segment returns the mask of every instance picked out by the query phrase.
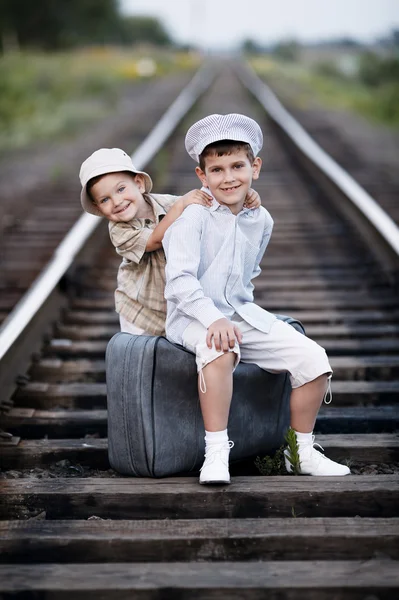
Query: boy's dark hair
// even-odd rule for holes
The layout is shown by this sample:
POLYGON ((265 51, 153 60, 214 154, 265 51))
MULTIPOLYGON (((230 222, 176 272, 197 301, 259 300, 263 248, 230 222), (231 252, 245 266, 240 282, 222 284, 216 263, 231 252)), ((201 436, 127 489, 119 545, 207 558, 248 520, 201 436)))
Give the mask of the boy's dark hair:
POLYGON ((214 155, 221 156, 228 155, 234 152, 237 152, 241 150, 245 151, 248 159, 252 165, 255 159, 253 151, 249 143, 244 142, 229 140, 221 140, 207 145, 199 156, 199 165, 202 171, 206 170, 205 169, 205 159, 207 156, 214 155))
MULTIPOLYGON (((91 192, 92 187, 101 180, 104 176, 110 174, 108 173, 104 173, 90 179, 87 184, 86 186, 86 190, 88 195, 92 201, 93 203, 94 201, 91 192)), ((121 173, 129 175, 134 177, 135 173, 128 171, 121 171, 121 173)))

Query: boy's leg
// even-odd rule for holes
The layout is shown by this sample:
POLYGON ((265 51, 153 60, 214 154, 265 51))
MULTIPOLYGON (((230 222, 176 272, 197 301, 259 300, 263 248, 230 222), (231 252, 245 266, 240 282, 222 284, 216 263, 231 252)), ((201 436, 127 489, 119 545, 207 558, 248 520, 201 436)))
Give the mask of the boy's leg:
POLYGON ((227 426, 232 394, 233 371, 239 360, 239 349, 238 344, 229 352, 217 351, 213 346, 210 350, 206 343, 207 329, 197 322, 193 322, 186 330, 183 335, 183 346, 195 353, 198 372, 198 383, 200 403, 205 429, 205 460, 200 472, 200 484, 230 483, 230 477, 228 464, 230 450, 234 443, 228 439, 227 426))
MULTIPOLYGON (((243 341, 241 345, 242 362, 252 362, 264 369, 273 373, 284 372, 289 372, 291 381, 292 389, 290 400, 291 427, 295 430, 299 448, 301 474, 332 476, 350 474, 349 468, 330 460, 314 448, 314 441, 313 430, 317 415, 330 382, 332 370, 324 349, 312 340, 301 334, 289 325, 278 320, 272 324, 269 333, 260 332, 244 322, 238 322, 243 334, 243 341)), ((286 452, 286 468, 290 471, 291 467, 286 452)))
MULTIPOLYGON (((293 389, 291 394, 290 401, 291 426, 295 432, 298 445, 298 449, 300 461, 300 470, 301 474, 325 476, 341 476, 350 474, 350 469, 346 466, 335 462, 329 459, 314 448, 314 439, 313 430, 318 411, 321 404, 326 395, 328 384, 329 386, 330 374, 325 374, 308 383, 293 389)), ((289 459, 290 455, 289 449, 284 450, 287 471, 291 471, 292 466, 289 459)))
POLYGON ((226 430, 227 426, 232 395, 233 387, 233 373, 236 356, 233 352, 228 352, 217 358, 205 366, 199 374, 198 383, 200 403, 206 432, 216 432, 226 430))
POLYGON ((305 433, 309 433, 313 431, 317 415, 323 400, 327 391, 328 379, 328 374, 326 373, 307 383, 292 389, 290 400, 290 423, 292 428, 296 431, 305 433))

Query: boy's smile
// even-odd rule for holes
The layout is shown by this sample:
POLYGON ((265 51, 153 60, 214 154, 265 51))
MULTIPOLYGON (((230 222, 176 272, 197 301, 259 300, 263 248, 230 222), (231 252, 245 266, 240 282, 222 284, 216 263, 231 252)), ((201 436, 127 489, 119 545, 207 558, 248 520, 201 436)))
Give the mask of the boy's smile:
POLYGON ((110 173, 105 175, 91 187, 90 193, 94 203, 103 215, 109 220, 115 222, 126 222, 136 218, 153 218, 154 216, 151 208, 145 200, 142 194, 145 190, 143 179, 140 175, 129 174, 124 173, 110 173))
POLYGON ((206 156, 205 161, 205 172, 199 167, 196 168, 196 172, 203 185, 209 188, 212 194, 219 203, 228 207, 233 214, 237 214, 242 210, 244 202, 253 180, 258 178, 261 166, 261 159, 256 157, 252 166, 245 151, 242 149, 219 157, 215 154, 206 156))

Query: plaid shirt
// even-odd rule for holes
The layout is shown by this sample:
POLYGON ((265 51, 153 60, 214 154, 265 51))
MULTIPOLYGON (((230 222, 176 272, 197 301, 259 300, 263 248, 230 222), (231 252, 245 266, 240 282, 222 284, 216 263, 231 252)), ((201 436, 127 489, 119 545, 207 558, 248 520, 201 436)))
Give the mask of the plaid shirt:
POLYGON ((118 270, 117 287, 115 294, 115 301, 116 311, 122 315, 130 322, 154 335, 161 335, 165 333, 166 303, 164 298, 165 278, 165 255, 163 249, 150 252, 145 251, 147 242, 153 230, 176 200, 178 196, 151 194, 147 194, 146 199, 152 206, 155 216, 155 222, 148 219, 135 218, 128 222, 109 222, 109 232, 111 240, 117 252, 124 258, 118 270))

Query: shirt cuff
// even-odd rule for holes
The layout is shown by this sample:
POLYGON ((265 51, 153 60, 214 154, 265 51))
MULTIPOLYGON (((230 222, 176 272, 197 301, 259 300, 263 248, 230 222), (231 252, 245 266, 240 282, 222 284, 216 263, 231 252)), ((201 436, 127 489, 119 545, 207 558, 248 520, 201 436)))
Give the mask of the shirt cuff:
POLYGON ((223 319, 227 318, 224 314, 215 307, 212 307, 205 311, 207 312, 202 313, 200 317, 197 317, 198 320, 207 330, 211 324, 220 319, 223 319))
POLYGON ((135 257, 133 261, 139 264, 143 256, 146 251, 146 247, 149 237, 153 234, 153 229, 147 228, 143 228, 136 240, 133 249, 129 251, 135 257))

